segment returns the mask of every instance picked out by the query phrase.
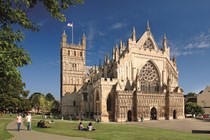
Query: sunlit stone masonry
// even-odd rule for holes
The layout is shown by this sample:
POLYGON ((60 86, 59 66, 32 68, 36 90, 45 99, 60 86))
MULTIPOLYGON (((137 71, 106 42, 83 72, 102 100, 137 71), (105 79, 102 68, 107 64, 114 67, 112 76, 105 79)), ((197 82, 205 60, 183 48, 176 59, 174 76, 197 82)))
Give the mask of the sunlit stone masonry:
POLYGON ((86 65, 86 37, 83 33, 81 43, 77 44, 67 44, 67 36, 64 30, 62 35, 62 39, 60 48, 61 52, 61 73, 60 77, 61 89, 61 110, 63 115, 79 116, 81 117, 98 119, 105 122, 109 121, 122 122, 129 121, 154 120, 161 120, 180 119, 184 118, 184 103, 183 90, 179 87, 178 80, 179 75, 175 57, 170 57, 170 49, 167 45, 166 35, 163 36, 162 48, 159 48, 152 34, 149 24, 147 24, 146 30, 140 38, 136 38, 136 32, 134 27, 132 33, 126 44, 121 41, 112 48, 112 55, 106 54, 104 57, 104 62, 99 61, 99 65, 90 67, 86 65))

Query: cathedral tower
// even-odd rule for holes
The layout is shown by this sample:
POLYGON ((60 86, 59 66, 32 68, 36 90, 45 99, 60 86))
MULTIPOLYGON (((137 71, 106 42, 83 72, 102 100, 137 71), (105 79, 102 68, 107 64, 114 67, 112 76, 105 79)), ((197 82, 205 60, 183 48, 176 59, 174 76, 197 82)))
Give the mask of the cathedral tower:
POLYGON ((62 105, 63 109, 62 107, 62 112, 69 112, 65 110, 70 110, 68 108, 68 107, 65 109, 65 106, 72 104, 72 105, 76 103, 76 102, 77 101, 72 99, 72 103, 71 104, 71 100, 67 99, 69 100, 65 103, 65 96, 67 96, 67 94, 72 95, 79 89, 81 88, 84 83, 86 68, 85 69, 86 65, 86 38, 84 34, 83 34, 81 42, 83 43, 81 44, 79 43, 78 45, 74 44, 68 44, 67 41, 67 36, 65 32, 65 30, 62 35, 60 50, 61 48, 61 53, 60 58, 61 56, 61 63, 60 61, 61 67, 61 77, 60 81, 61 87, 60 93, 62 105), (65 111, 63 111, 64 108, 65 111))

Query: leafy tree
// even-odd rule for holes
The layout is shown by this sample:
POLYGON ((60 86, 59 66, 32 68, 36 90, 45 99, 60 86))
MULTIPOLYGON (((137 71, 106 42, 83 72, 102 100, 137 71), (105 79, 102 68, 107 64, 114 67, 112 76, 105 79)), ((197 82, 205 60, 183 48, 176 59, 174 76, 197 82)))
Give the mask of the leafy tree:
POLYGON ((44 94, 37 92, 33 93, 29 98, 29 99, 31 102, 31 106, 35 107, 36 108, 38 112, 47 113, 45 112, 50 112, 54 105, 54 101, 55 102, 57 101, 55 100, 53 95, 50 93, 46 94, 46 97, 44 94))
POLYGON ((188 114, 197 114, 195 115, 200 114, 204 114, 205 113, 203 109, 201 108, 203 107, 198 106, 197 103, 189 102, 185 104, 185 113, 188 114))
POLYGON ((61 110, 60 106, 60 103, 56 100, 55 100, 52 105, 51 112, 55 115, 60 114, 60 108, 61 110))
POLYGON ((186 95, 189 97, 194 97, 198 94, 191 92, 190 92, 186 95))
POLYGON ((41 96, 39 98, 39 108, 43 113, 47 112, 47 102, 44 95, 42 93, 41 96))
POLYGON ((33 106, 39 113, 40 105, 41 107, 40 99, 42 95, 41 93, 36 93, 38 92, 34 93, 29 97, 29 99, 31 103, 32 108, 33 106))
POLYGON ((36 92, 32 94, 29 98, 29 100, 34 100, 32 99, 36 97, 34 96, 40 95, 43 93, 36 92))
MULTIPOLYGON (((24 29, 34 31, 38 31, 38 27, 37 24, 30 20, 27 15, 26 11, 28 12, 31 8, 36 8, 37 3, 42 3, 52 17, 57 19, 63 22, 66 20, 65 16, 60 12, 63 10, 69 8, 69 6, 74 6, 74 5, 83 3, 83 0, 1 0, 0 3, 0 108, 4 109, 11 106, 10 103, 13 102, 13 97, 21 101, 21 96, 26 96, 24 89, 24 83, 22 82, 22 78, 18 68, 22 67, 31 63, 31 60, 28 53, 24 50, 20 44, 23 39, 24 39, 24 35, 20 29, 24 29)), ((14 104, 18 101, 14 100, 14 104)))
POLYGON ((54 101, 55 100, 54 96, 50 93, 46 94, 46 100, 50 101, 54 101))

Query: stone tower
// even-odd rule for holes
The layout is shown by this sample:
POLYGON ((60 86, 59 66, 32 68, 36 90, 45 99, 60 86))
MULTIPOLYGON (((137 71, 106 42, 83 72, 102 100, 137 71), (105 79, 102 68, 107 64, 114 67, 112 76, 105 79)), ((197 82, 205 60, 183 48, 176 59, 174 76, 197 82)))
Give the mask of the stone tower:
POLYGON ((83 34, 81 42, 78 45, 74 44, 68 44, 67 41, 67 36, 65 32, 65 30, 62 35, 60 49, 61 49, 60 53, 61 60, 60 65, 61 63, 61 72, 60 81, 61 87, 60 85, 61 90, 60 97, 61 95, 62 113, 69 113, 73 112, 70 110, 75 110, 77 104, 77 100, 73 97, 78 95, 74 95, 78 89, 80 89, 84 83, 85 76, 86 70, 86 44, 86 38, 84 34, 83 34))

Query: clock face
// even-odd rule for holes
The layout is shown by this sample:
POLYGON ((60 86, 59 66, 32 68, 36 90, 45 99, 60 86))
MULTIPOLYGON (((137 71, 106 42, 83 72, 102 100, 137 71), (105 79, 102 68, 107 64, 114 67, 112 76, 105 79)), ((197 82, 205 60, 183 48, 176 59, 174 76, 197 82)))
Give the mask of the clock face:
POLYGON ((152 48, 154 48, 152 42, 150 40, 146 40, 144 44, 144 48, 154 49, 152 48))

